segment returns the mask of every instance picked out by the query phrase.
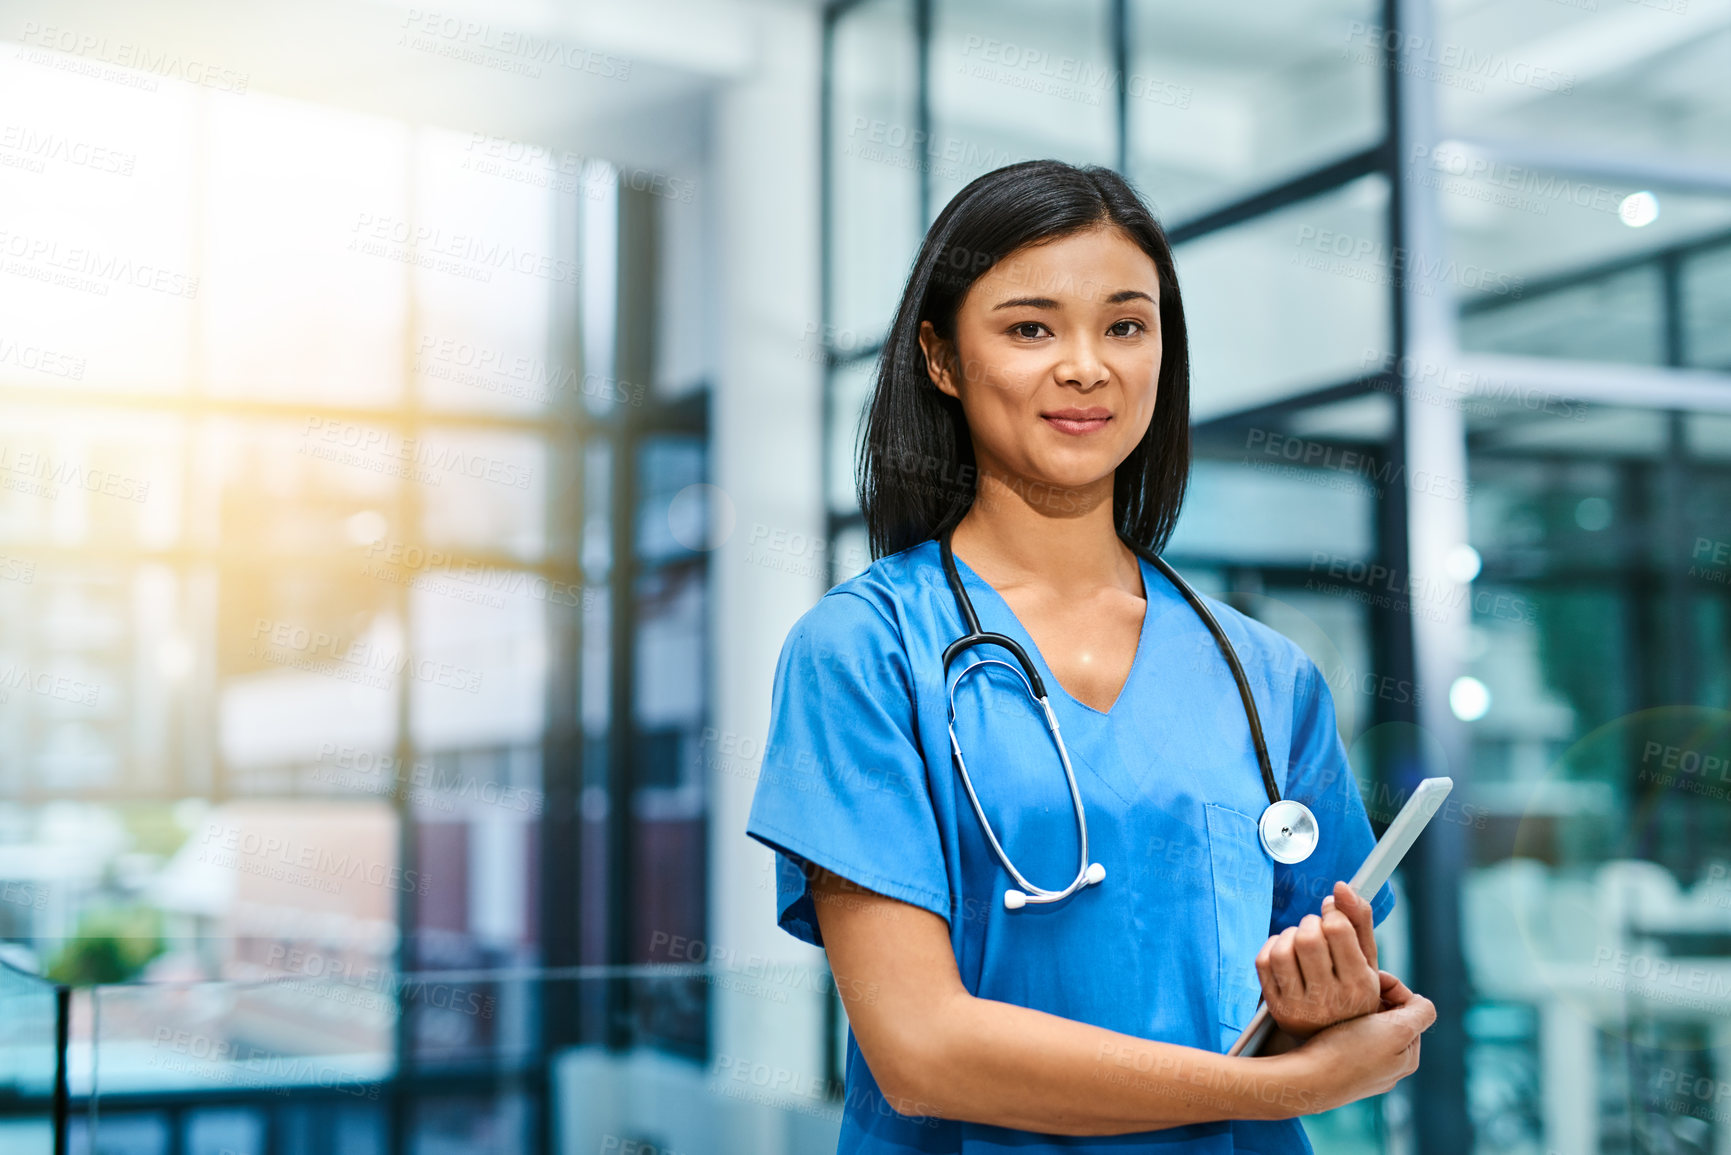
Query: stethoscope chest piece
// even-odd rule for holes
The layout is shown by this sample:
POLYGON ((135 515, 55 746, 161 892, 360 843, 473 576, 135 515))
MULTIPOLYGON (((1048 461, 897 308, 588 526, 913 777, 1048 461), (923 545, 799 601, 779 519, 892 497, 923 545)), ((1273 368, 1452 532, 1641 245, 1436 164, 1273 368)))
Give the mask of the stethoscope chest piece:
POLYGON ((1272 803, 1265 809, 1259 821, 1258 832, 1263 848, 1277 863, 1292 864, 1302 862, 1315 851, 1319 838, 1318 823, 1312 811, 1302 803, 1292 799, 1283 799, 1272 803))

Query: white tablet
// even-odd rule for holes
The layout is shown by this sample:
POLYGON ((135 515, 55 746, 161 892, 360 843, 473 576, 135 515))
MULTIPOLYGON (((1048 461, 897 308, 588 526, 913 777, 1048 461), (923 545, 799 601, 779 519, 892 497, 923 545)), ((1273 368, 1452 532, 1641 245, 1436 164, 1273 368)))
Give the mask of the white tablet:
MULTIPOLYGON (((1349 886, 1368 901, 1389 878, 1452 789, 1452 779, 1443 776, 1423 779, 1350 881, 1349 886)), ((1226 1054, 1233 1056, 1242 1054, 1254 1056, 1260 1052, 1276 1027, 1264 1002, 1226 1054)))

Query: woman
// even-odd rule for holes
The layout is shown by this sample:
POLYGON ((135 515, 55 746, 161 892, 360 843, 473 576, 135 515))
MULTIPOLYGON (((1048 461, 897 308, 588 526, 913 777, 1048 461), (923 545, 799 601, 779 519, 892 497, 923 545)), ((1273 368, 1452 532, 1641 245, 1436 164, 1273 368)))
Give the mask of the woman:
POLYGON ((1374 843, 1320 674, 1290 641, 1215 600, 1205 602, 1242 659, 1281 796, 1307 804, 1320 827, 1314 851, 1298 863, 1275 862, 1257 837, 1266 790, 1238 686, 1206 622, 1149 559, 1171 535, 1189 473, 1188 368, 1184 320, 1170 249, 1158 224, 1123 179, 1108 169, 1034 160, 984 174, 955 196, 926 235, 883 351, 860 454, 860 493, 875 564, 829 591, 790 631, 776 669, 770 735, 747 832, 777 851, 779 925, 826 951, 850 1022, 841 1152, 1140 1151, 1213 1153, 1310 1151, 1297 1117, 1384 1091, 1414 1069, 1433 1006, 1378 969, 1371 927, 1393 904, 1386 885, 1368 904, 1343 884, 1374 843), (1005 635, 1028 655, 1068 751, 1068 771, 1008 646, 970 647, 945 671, 945 648, 969 630, 941 557, 945 540, 981 630, 1005 635), (1262 995, 1280 1029, 1262 1057, 1225 1056, 1262 995), (1065 897, 1028 899, 987 837, 981 814, 1026 882, 1065 897), (1079 853, 1105 869, 1077 882, 1079 853), (1087 818, 1083 852, 1070 782, 1087 818))

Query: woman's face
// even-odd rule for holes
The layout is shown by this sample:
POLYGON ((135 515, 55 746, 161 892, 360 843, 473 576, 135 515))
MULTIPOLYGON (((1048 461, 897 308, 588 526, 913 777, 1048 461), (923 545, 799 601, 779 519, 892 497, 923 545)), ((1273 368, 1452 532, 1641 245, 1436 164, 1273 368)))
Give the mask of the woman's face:
POLYGON ((1086 489, 1106 482, 1145 435, 1154 410, 1162 351, 1158 271, 1153 259, 1116 227, 1106 226, 1019 249, 1000 260, 970 287, 957 311, 954 345, 940 340, 930 322, 921 323, 921 341, 934 384, 961 402, 973 440, 978 466, 984 474, 1037 482, 1064 490, 1086 489))

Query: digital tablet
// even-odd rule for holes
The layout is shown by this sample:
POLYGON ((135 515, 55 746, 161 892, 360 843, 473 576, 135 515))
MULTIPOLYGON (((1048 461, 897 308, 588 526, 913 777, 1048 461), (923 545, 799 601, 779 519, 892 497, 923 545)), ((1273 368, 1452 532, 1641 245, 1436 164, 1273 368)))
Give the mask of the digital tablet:
MULTIPOLYGON (((1348 884, 1352 889, 1368 901, 1389 878, 1452 789, 1452 779, 1444 776, 1423 779, 1348 884)), ((1275 1025, 1264 1001, 1248 1025, 1226 1053, 1230 1056, 1258 1054, 1273 1032, 1275 1025)))

